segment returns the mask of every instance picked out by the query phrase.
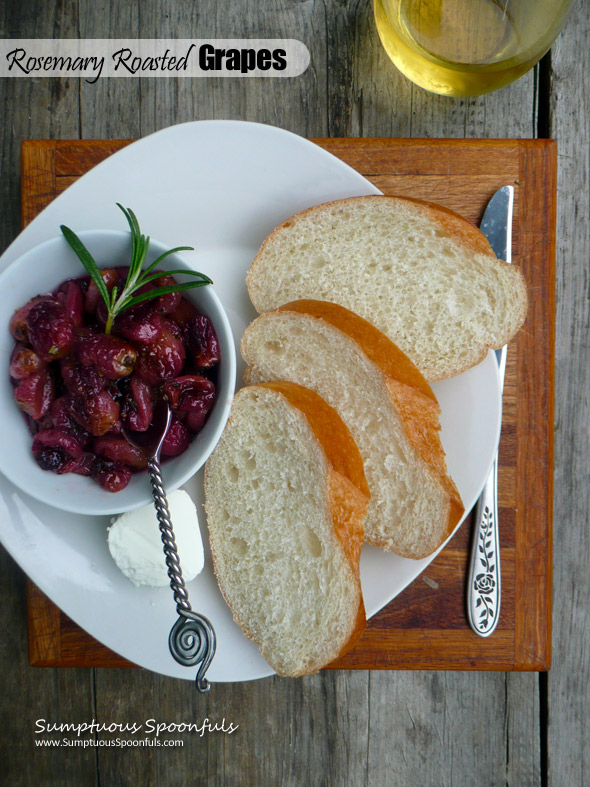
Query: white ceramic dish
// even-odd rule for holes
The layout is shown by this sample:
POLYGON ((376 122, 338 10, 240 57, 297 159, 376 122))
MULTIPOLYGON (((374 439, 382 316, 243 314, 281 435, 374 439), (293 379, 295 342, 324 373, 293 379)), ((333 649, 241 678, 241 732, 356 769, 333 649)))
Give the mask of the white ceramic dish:
MULTIPOLYGON (((198 269, 211 276, 230 320, 236 342, 255 313, 248 299, 243 277, 262 239, 283 219, 306 207, 333 199, 380 192, 350 167, 301 137, 271 127, 241 122, 209 121, 170 127, 127 147, 96 167, 50 204, 13 243, 0 260, 3 267, 34 245, 55 235, 57 226, 64 222, 77 229, 116 226, 112 207, 116 201, 132 206, 155 237, 171 245, 180 242, 195 246, 197 251, 183 255, 198 269)), ((105 645, 141 666, 174 677, 193 679, 195 671, 178 665, 168 652, 168 633, 176 617, 170 589, 137 589, 119 573, 108 552, 105 535, 107 519, 62 513, 20 492, 6 478, 0 478, 0 537, 6 547, 33 580, 63 611, 105 645)), ((449 467, 468 511, 475 501, 487 475, 497 445, 500 422, 500 398, 496 362, 491 353, 481 365, 460 376, 434 386, 442 406, 442 436, 449 467)), ((263 677, 272 673, 255 645, 244 639, 219 593, 207 554, 205 571, 188 585, 192 604, 215 624, 219 648, 207 675, 213 681, 238 681, 263 677)), ((361 561, 361 575, 367 611, 371 616, 421 573, 432 558, 414 562, 365 546, 361 561)), ((206 544, 201 471, 184 486, 197 502, 206 544)))
MULTIPOLYGON (((149 503, 152 497, 147 473, 134 474, 126 488, 115 494, 106 492, 92 479, 71 473, 60 475, 42 470, 32 456, 30 433, 13 400, 8 368, 14 340, 6 330, 0 333, 0 408, 3 439, 0 443, 0 472, 21 489, 41 501, 69 512, 98 515, 122 513, 149 503)), ((226 423, 234 393, 236 370, 235 347, 228 320, 213 287, 209 285, 185 291, 184 296, 211 319, 219 339, 222 359, 219 369, 217 399, 206 424, 181 456, 163 463, 162 471, 166 489, 171 492, 189 479, 204 464, 217 442, 226 423)), ((24 254, 0 275, 0 314, 9 315, 37 294, 51 291, 66 279, 84 275, 85 270, 64 237, 58 237, 40 244, 24 254)), ((78 233, 100 267, 125 266, 129 262, 131 245, 129 231, 99 230, 78 233)), ((191 269, 190 265, 177 253, 163 260, 161 267, 166 270, 191 269)), ((151 239, 146 266, 169 248, 151 239)))

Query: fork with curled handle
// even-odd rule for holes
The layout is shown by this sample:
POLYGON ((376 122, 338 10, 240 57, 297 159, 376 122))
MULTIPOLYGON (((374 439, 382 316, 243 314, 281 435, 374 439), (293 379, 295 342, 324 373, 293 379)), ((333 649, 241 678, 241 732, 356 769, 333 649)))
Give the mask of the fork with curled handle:
POLYGON ((169 635, 169 649, 174 659, 183 666, 192 666, 200 664, 195 681, 197 690, 201 693, 208 692, 211 685, 205 676, 216 651, 216 636, 212 625, 206 617, 192 610, 183 576, 165 490, 161 474, 160 459, 161 448, 169 428, 171 420, 171 411, 168 401, 162 398, 155 404, 152 424, 147 431, 134 433, 132 438, 123 428, 123 434, 126 440, 143 452, 147 459, 147 465, 163 546, 170 583, 179 616, 169 635))

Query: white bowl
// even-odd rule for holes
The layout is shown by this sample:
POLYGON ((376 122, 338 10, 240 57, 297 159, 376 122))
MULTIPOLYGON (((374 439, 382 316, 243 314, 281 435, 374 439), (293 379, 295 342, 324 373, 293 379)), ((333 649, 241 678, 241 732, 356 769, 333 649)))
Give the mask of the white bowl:
MULTIPOLYGON (((105 492, 93 479, 72 473, 60 475, 41 469, 32 456, 32 436, 13 398, 13 389, 9 377, 9 363, 14 341, 7 327, 13 312, 37 294, 53 291, 64 279, 85 275, 85 269, 63 236, 41 244, 18 258, 0 277, 0 313, 5 324, 0 330, 0 421, 2 438, 0 442, 0 470, 11 482, 30 495, 50 505, 71 512, 99 515, 119 513, 145 505, 152 500, 148 472, 134 474, 126 488, 116 493, 105 492)), ((183 291, 183 295, 212 320, 220 344, 221 356, 217 381, 217 399, 206 423, 183 454, 164 463, 162 471, 166 489, 171 492, 189 479, 206 461, 220 437, 228 417, 235 388, 236 366, 235 348, 230 326, 223 307, 212 286, 208 285, 183 291)), ((78 233, 101 268, 128 265, 131 251, 130 232, 99 230, 78 233)), ((182 269, 193 270, 192 266, 177 253, 166 258, 160 265, 162 270, 182 269)), ((146 265, 169 248, 151 239, 146 265)))

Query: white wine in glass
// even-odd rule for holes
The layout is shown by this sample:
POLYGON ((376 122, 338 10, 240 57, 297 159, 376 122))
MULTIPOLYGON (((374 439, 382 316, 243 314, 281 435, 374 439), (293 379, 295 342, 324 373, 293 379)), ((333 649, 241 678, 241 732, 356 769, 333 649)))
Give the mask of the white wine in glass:
POLYGON ((548 50, 564 25, 572 0, 374 0, 376 25, 384 48, 398 69, 416 84, 432 92, 452 96, 468 96, 484 94, 505 86, 532 68, 548 50))

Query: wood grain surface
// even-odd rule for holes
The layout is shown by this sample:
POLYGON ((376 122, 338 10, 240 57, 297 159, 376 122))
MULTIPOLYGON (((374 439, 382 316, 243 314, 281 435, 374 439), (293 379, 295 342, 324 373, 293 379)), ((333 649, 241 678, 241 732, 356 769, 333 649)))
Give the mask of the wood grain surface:
POLYGON ((564 31, 540 64, 512 85, 490 94, 465 100, 434 96, 412 85, 391 64, 380 43, 372 17, 372 0, 229 0, 110 2, 103 0, 4 0, 0 5, 0 30, 4 38, 292 37, 304 42, 312 56, 309 69, 295 79, 101 79, 90 85, 83 80, 39 77, 0 80, 2 119, 0 126, 0 248, 5 249, 20 231, 20 150, 23 139, 134 139, 183 121, 229 118, 268 123, 308 137, 455 138, 553 138, 558 142, 557 205, 553 658, 550 672, 402 670, 329 670, 297 680, 274 677, 245 684, 217 684, 207 696, 198 695, 189 684, 139 669, 97 668, 31 668, 28 661, 25 575, 0 547, 0 675, 1 781, 14 787, 88 785, 171 785, 367 787, 465 787, 482 786, 555 787, 586 784, 590 739, 585 730, 590 712, 590 528, 590 396, 588 261, 590 254, 590 62, 588 46, 590 4, 577 0, 564 31), (183 747, 116 748, 110 732, 84 736, 87 748, 40 746, 35 730, 35 719, 71 722, 193 721, 206 718, 240 725, 235 734, 181 735, 183 747))
MULTIPOLYGON (((515 188, 513 255, 526 276, 530 297, 529 314, 524 327, 510 347, 503 400, 503 428, 500 447, 499 504, 502 580, 502 613, 495 636, 482 640, 468 628, 464 603, 471 523, 466 523, 441 554, 416 581, 369 621, 366 631, 354 650, 330 666, 339 669, 450 669, 541 670, 549 668, 551 656, 551 568, 553 405, 554 284, 556 144, 546 141, 502 141, 354 139, 318 139, 318 143, 367 177, 386 194, 398 194, 440 202, 478 224, 489 199, 501 185, 510 184, 515 188)), ((34 141, 22 143, 22 221, 25 226, 46 204, 82 174, 129 141, 34 141)), ((31 584, 28 592, 30 662, 37 666, 128 666, 126 662, 77 627, 31 584)))

